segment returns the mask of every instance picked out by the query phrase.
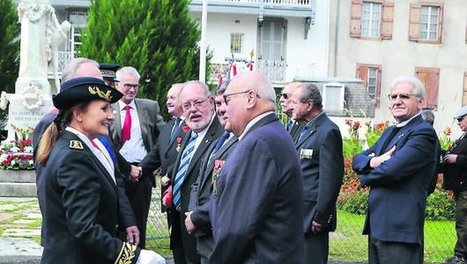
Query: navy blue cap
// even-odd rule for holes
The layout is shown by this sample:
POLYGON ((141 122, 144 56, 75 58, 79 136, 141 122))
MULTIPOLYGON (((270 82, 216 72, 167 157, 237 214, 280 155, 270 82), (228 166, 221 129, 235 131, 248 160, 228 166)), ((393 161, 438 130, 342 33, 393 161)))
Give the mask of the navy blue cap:
POLYGON ((76 77, 78 78, 73 78, 66 81, 61 84, 61 88, 59 93, 53 97, 53 103, 56 108, 61 109, 67 109, 79 103, 85 102, 97 99, 105 100, 111 103, 117 102, 124 95, 117 90, 111 87, 106 85, 104 81, 100 79, 92 77, 76 77))

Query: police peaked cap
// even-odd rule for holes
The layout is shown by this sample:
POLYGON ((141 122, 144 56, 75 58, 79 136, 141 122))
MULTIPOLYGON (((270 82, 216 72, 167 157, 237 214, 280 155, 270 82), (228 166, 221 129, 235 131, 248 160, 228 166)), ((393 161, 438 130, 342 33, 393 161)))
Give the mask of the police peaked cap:
POLYGON ((56 108, 61 109, 68 109, 77 104, 86 102, 97 99, 105 100, 111 103, 117 102, 124 95, 117 90, 111 87, 106 85, 103 80, 97 78, 91 77, 76 77, 68 80, 62 83, 60 91, 57 95, 53 96, 53 103, 56 108))

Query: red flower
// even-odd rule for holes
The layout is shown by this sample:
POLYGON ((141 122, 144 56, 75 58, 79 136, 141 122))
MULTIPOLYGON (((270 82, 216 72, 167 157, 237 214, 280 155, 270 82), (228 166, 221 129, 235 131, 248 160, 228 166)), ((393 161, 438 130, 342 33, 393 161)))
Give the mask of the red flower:
POLYGON ((182 127, 182 131, 185 133, 187 133, 190 129, 191 128, 187 125, 185 125, 182 127))

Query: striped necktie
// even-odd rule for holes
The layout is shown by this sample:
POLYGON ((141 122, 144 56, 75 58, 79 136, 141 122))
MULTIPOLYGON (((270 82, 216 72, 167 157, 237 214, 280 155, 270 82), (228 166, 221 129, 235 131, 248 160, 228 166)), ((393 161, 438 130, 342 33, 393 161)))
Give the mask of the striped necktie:
POLYGON ((181 193, 180 193, 183 182, 186 175, 195 146, 197 136, 199 136, 195 133, 193 131, 190 139, 182 153, 182 155, 180 163, 175 179, 173 187, 173 202, 174 206, 178 209, 180 208, 181 200, 181 193))

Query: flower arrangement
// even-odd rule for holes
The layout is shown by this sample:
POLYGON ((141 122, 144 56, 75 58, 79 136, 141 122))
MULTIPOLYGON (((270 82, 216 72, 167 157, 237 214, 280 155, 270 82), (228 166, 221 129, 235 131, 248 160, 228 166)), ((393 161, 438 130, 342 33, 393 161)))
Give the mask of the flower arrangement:
POLYGON ((0 169, 9 170, 34 170, 33 152, 32 141, 28 136, 33 130, 32 128, 24 129, 19 129, 14 126, 12 126, 15 130, 19 136, 19 140, 7 140, 3 141, 0 145, 0 169))
POLYGON ((440 146, 442 150, 448 151, 452 148, 453 142, 453 141, 451 138, 451 134, 452 132, 450 127, 448 127, 444 129, 442 134, 439 139, 440 146))

